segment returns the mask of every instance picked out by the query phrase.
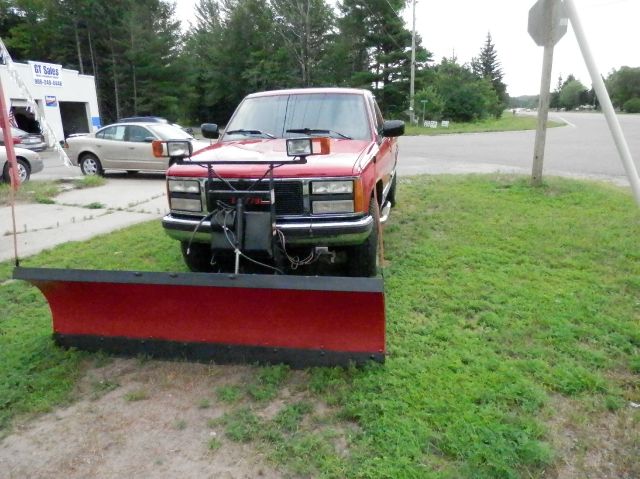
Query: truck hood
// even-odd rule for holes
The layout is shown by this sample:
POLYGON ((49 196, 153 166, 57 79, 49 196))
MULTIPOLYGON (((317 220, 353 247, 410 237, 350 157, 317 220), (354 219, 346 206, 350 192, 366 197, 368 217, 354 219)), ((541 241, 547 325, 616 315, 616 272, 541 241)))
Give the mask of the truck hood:
MULTIPOLYGON (((202 177, 207 176, 207 169, 189 162, 206 161, 237 161, 239 165, 214 165, 214 169, 218 175, 231 178, 245 178, 260 177, 268 171, 268 164, 262 165, 242 165, 242 161, 253 161, 278 162, 290 160, 286 153, 286 139, 255 139, 238 141, 219 142, 193 153, 191 160, 187 160, 181 165, 173 165, 167 173, 168 176, 189 177, 202 177)), ((368 140, 330 139, 330 154, 324 155, 309 156, 306 164, 286 164, 275 169, 274 177, 319 177, 348 176, 357 174, 361 158, 370 150, 375 143, 368 140)))

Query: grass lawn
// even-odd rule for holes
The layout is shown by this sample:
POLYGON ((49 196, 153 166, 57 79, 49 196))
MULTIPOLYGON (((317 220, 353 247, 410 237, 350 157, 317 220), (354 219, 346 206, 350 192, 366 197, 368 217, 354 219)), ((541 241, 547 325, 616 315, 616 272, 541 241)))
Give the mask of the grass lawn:
MULTIPOLYGON (((553 178, 541 189, 531 189, 522 177, 494 176, 423 176, 400 180, 398 205, 385 229, 388 358, 385 364, 358 369, 315 368, 298 375, 281 366, 257 368, 253 384, 217 388, 217 400, 230 403, 232 411, 211 424, 227 432, 208 446, 217 451, 222 441, 252 442, 274 461, 303 477, 362 478, 497 478, 564 477, 562 466, 569 460, 580 478, 593 472, 594 453, 612 468, 611 477, 640 477, 637 448, 640 441, 640 410, 630 406, 640 400, 640 213, 630 194, 610 186, 553 178), (296 391, 274 417, 266 418, 258 413, 285 388, 296 391)), ((50 341, 48 309, 38 291, 20 282, 8 282, 11 266, 6 263, 0 265, 0 429, 7 431, 15 415, 42 411, 70 399, 84 353, 59 351, 50 341)), ((67 244, 24 261, 24 266, 39 266, 184 271, 176 243, 165 237, 158 222, 150 222, 80 244, 67 244)))
MULTIPOLYGON (((406 135, 414 136, 419 135, 434 135, 462 133, 498 132, 503 131, 535 130, 537 127, 537 118, 534 116, 514 116, 509 113, 505 113, 501 118, 497 119, 493 118, 471 122, 462 123, 450 122, 448 128, 441 127, 439 122, 437 128, 426 128, 421 126, 406 124, 406 135)), ((564 123, 553 121, 547 121, 547 127, 555 127, 564 126, 564 123)))
MULTIPOLYGON (((29 181, 21 185, 15 195, 16 203, 25 202, 47 204, 53 204, 55 196, 65 190, 74 189, 78 189, 94 187, 104 185, 106 180, 100 176, 85 176, 71 181, 29 181)), ((9 204, 10 200, 10 185, 0 182, 0 206, 9 204)))

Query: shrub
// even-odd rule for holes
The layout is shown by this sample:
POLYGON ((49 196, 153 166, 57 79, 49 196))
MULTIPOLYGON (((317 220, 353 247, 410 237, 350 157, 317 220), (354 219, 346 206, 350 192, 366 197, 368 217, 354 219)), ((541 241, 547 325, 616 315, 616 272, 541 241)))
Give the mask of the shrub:
POLYGON ((640 97, 635 97, 625 102, 623 106, 623 110, 628 113, 640 113, 640 97))

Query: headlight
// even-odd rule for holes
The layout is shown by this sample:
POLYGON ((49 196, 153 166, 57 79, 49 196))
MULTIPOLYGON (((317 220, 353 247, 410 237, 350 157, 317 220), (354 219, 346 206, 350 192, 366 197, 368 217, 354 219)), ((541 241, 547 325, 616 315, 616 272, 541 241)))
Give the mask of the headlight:
POLYGON ((167 152, 169 157, 187 157, 191 155, 192 147, 188 141, 167 141, 167 152))
POLYGON ((200 193, 200 187, 199 182, 195 181, 177 180, 168 180, 168 188, 170 192, 193 193, 200 193))
POLYGON ((353 193, 353 181, 322 181, 316 182, 315 180, 312 184, 312 194, 349 194, 353 193))
POLYGON ((200 199, 176 198, 171 197, 170 200, 171 208, 172 210, 191 211, 198 212, 202 211, 202 205, 200 199))
POLYGON ((338 200, 336 201, 313 201, 312 206, 313 215, 314 214, 347 213, 354 213, 354 202, 351 200, 338 200))
POLYGON ((312 138, 296 138, 292 139, 286 139, 287 155, 290 156, 307 156, 313 154, 312 145, 312 138))

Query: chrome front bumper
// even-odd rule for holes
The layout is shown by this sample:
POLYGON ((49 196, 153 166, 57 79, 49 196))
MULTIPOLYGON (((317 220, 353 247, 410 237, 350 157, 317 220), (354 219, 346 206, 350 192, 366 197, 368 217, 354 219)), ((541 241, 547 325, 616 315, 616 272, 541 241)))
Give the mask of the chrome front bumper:
MULTIPOLYGON (((284 234, 287 244, 296 245, 331 246, 344 246, 362 244, 372 231, 374 220, 372 216, 368 215, 364 217, 325 221, 306 218, 294 221, 276 221, 276 228, 284 234)), ((193 236, 193 241, 201 243, 211 243, 211 221, 203 221, 199 226, 199 218, 177 217, 169 214, 163 218, 162 223, 166 233, 172 238, 182 241, 189 241, 193 236), (197 233, 193 234, 197 227, 197 233)))

